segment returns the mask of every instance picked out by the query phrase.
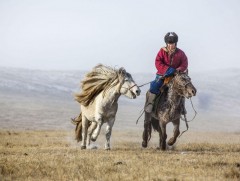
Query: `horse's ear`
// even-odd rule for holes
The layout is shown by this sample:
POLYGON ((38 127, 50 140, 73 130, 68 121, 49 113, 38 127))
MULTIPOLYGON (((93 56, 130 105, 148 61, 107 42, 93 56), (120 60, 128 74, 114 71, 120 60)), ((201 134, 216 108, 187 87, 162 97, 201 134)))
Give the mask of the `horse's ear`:
POLYGON ((126 74, 126 70, 122 67, 119 69, 119 73, 125 75, 126 74))

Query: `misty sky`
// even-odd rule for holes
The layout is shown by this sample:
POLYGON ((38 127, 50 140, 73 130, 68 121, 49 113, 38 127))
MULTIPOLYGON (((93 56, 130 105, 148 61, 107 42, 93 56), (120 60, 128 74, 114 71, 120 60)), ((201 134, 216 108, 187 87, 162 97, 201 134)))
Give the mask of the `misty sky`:
POLYGON ((154 63, 156 55, 160 48, 165 45, 163 38, 168 31, 175 31, 179 36, 179 40, 178 47, 182 49, 188 57, 190 71, 199 72, 205 70, 233 68, 240 68, 240 34, 240 0, 180 0, 165 1, 159 0, 0 0, 0 66, 11 67, 21 67, 35 69, 87 70, 100 63, 112 66, 125 67, 127 71, 135 73, 138 72, 156 72, 154 63))

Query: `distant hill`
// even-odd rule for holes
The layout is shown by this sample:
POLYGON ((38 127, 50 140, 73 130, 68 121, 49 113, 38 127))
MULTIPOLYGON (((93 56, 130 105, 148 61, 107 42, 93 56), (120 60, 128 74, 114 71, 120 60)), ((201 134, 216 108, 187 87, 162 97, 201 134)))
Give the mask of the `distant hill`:
POLYGON ((196 74, 193 73, 191 77, 198 90, 197 97, 197 106, 199 110, 202 110, 210 113, 227 116, 231 117, 232 116, 240 116, 240 69, 228 69, 224 70, 217 70, 209 72, 204 72, 196 74))
MULTIPOLYGON (((11 93, 17 95, 22 95, 55 98, 59 98, 59 99, 72 97, 73 93, 80 91, 80 82, 86 72, 80 71, 50 71, 34 70, 11 68, 6 68, 0 67, 1 76, 0 77, 0 93, 11 93)), ((222 111, 228 113, 240 115, 240 70, 236 69, 237 70, 225 70, 190 74, 192 81, 198 90, 197 95, 193 100, 197 105, 198 109, 206 111, 222 111)), ((141 85, 154 79, 154 74, 139 74, 132 74, 132 75, 137 84, 141 85)), ((145 99, 145 92, 149 89, 149 84, 142 87, 142 95, 136 100, 141 101, 140 99, 145 99)))
POLYGON ((70 94, 78 89, 80 84, 80 81, 84 74, 84 72, 80 71, 53 71, 31 70, 26 69, 8 68, 0 68, 1 75, 0 78, 0 92, 6 92, 15 94, 19 94, 31 96, 41 96, 57 98, 56 97, 62 98, 63 97, 68 97, 70 94))
MULTIPOLYGON (((33 104, 39 101, 47 105, 46 106, 51 105, 52 102, 63 102, 68 105, 69 110, 74 110, 76 113, 78 109, 77 103, 74 101, 73 94, 79 91, 80 87, 80 82, 86 72, 82 71, 54 71, 32 70, 16 68, 10 68, 0 67, 0 100, 3 104, 0 108, 1 112, 8 109, 6 108, 12 105, 6 100, 11 99, 12 102, 17 101, 20 105, 22 99, 23 103, 29 100, 36 100, 31 102, 33 104)), ((192 99, 193 104, 198 113, 197 118, 200 120, 218 120, 225 121, 225 124, 235 124, 240 123, 240 69, 227 69, 225 70, 207 71, 200 73, 190 73, 193 82, 197 89, 197 96, 192 99)), ((142 87, 142 95, 135 100, 131 100, 123 97, 119 100, 121 105, 134 107, 140 111, 144 104, 146 91, 149 89, 149 84, 142 87)), ((140 73, 132 75, 137 84, 141 85, 154 79, 155 74, 143 74, 140 73)), ((189 119, 193 116, 193 110, 190 101, 186 100, 189 119)), ((1 119, 6 121, 6 116, 2 115, 0 118, 1 119)), ((200 121, 198 126, 202 126, 200 121)), ((205 121, 205 125, 207 125, 207 121, 205 121)), ((11 106, 16 106, 16 104, 11 106)))

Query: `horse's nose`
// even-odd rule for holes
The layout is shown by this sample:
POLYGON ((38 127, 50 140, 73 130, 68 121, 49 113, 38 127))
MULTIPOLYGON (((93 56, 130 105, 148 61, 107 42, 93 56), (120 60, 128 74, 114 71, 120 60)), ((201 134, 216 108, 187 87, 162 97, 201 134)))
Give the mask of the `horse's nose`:
POLYGON ((139 95, 140 95, 141 91, 139 88, 137 91, 136 89, 136 94, 139 95))
POLYGON ((196 89, 193 89, 192 92, 193 96, 197 95, 196 94, 196 89))

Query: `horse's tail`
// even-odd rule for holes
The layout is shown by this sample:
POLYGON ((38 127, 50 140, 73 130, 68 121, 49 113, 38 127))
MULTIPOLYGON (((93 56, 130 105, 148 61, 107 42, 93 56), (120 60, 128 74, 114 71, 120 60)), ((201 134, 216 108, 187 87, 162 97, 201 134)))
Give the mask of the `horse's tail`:
POLYGON ((159 132, 160 130, 159 120, 152 117, 151 120, 152 126, 154 130, 159 132))
POLYGON ((79 116, 73 119, 72 117, 71 121, 75 126, 76 124, 75 133, 75 138, 77 141, 78 142, 82 141, 82 113, 80 112, 79 116))

